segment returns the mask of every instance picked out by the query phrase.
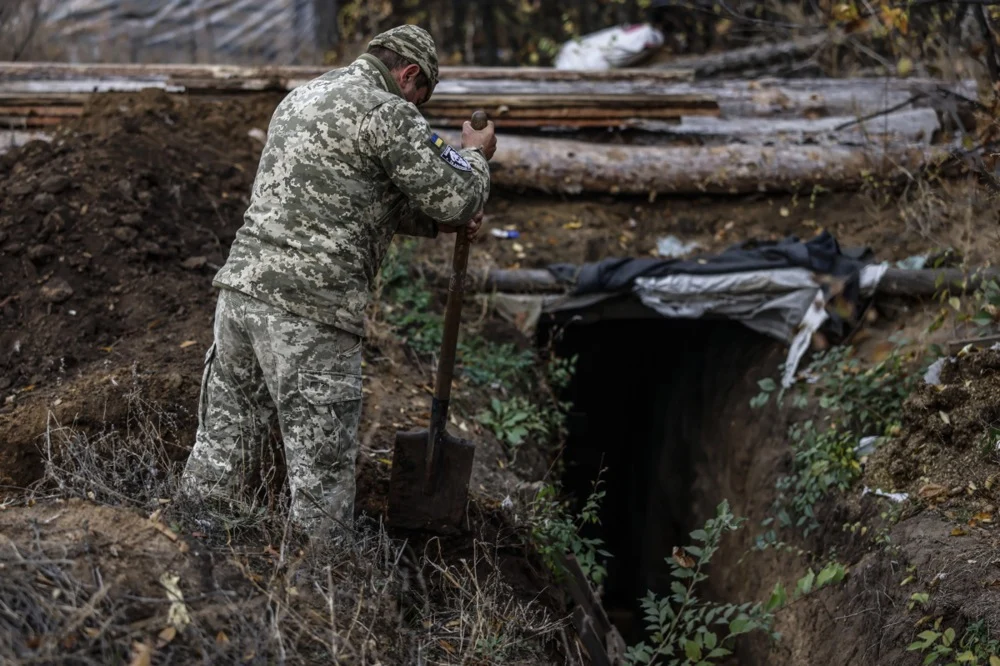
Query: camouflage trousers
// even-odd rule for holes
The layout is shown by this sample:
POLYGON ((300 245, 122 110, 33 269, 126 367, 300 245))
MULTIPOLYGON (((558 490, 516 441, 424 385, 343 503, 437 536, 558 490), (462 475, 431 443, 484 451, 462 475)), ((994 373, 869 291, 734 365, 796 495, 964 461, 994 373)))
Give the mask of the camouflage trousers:
POLYGON ((181 491, 191 496, 232 501, 246 482, 245 474, 259 462, 274 424, 279 426, 283 441, 293 520, 313 534, 327 526, 340 533, 337 524, 353 526, 357 435, 362 405, 361 338, 343 330, 294 315, 285 310, 225 288, 218 297, 214 327, 214 341, 207 353, 202 381, 196 440, 181 480, 181 491))

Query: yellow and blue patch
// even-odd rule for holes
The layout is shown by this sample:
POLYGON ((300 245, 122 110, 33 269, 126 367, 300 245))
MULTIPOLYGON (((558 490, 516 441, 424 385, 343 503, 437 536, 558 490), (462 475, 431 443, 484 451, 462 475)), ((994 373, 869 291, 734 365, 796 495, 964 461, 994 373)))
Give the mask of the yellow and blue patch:
POLYGON ((456 169, 463 171, 472 171, 472 167, 464 157, 457 151, 449 145, 440 137, 436 133, 432 133, 430 137, 430 141, 436 148, 440 149, 440 156, 451 166, 456 169))

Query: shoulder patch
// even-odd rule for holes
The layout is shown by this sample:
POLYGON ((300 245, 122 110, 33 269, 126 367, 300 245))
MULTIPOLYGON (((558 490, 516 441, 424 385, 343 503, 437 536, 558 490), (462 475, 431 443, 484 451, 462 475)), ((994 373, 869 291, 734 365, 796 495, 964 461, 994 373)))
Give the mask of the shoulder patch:
POLYGON ((435 133, 433 133, 430 138, 431 143, 437 148, 441 150, 440 155, 442 159, 454 168, 459 170, 472 172, 472 168, 468 161, 457 151, 435 133))

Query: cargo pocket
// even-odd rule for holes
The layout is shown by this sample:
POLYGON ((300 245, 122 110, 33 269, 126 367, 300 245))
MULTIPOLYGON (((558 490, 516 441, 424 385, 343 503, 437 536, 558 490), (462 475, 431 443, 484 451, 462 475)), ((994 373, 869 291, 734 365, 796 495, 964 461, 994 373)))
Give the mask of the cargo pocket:
POLYGON ((214 360, 216 351, 217 343, 213 342, 205 354, 203 366, 203 372, 198 407, 198 418, 199 426, 204 427, 206 419, 208 400, 208 386, 212 364, 214 360))
POLYGON ((353 374, 309 372, 301 371, 298 375, 298 389, 301 396, 315 411, 314 418, 329 418, 331 422, 328 427, 318 423, 331 438, 335 438, 334 448, 338 457, 351 445, 355 437, 360 418, 362 395, 362 376, 353 374))

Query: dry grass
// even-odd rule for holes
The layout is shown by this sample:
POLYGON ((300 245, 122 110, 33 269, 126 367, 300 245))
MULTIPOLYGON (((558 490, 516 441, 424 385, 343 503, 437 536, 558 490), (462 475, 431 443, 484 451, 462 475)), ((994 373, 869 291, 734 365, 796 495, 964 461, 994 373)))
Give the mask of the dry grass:
POLYGON ((357 522, 353 539, 339 542, 310 542, 290 528, 284 502, 213 506, 174 498, 181 463, 170 456, 163 436, 171 425, 157 406, 145 400, 140 384, 122 389, 129 406, 129 426, 92 434, 51 420, 41 445, 47 473, 42 481, 0 510, 0 639, 0 663, 93 664, 126 663, 369 664, 551 664, 549 655, 565 640, 566 623, 510 585, 501 570, 505 545, 498 540, 473 539, 470 559, 458 559, 434 539, 417 556, 409 543, 391 538, 377 518, 357 522))

